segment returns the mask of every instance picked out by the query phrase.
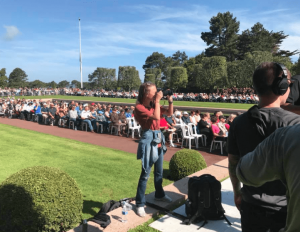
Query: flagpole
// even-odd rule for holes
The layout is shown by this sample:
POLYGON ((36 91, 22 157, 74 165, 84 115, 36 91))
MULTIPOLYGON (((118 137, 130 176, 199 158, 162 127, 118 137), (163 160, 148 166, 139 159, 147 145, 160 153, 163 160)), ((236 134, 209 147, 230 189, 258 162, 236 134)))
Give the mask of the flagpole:
POLYGON ((82 64, 81 49, 81 34, 80 21, 80 17, 79 20, 79 35, 80 49, 79 59, 80 63, 80 67, 81 81, 81 90, 83 88, 82 73, 82 64))

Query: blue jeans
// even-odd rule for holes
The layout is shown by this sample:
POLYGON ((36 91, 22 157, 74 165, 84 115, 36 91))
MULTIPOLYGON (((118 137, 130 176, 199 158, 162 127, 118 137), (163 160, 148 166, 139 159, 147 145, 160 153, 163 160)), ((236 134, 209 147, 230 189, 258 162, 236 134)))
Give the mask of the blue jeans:
POLYGON ((84 119, 83 122, 86 122, 88 125, 91 131, 93 131, 93 127, 91 122, 92 121, 88 119, 84 119))
MULTIPOLYGON (((165 193, 162 186, 163 176, 163 160, 164 156, 162 152, 158 151, 159 156, 158 159, 154 164, 154 177, 155 193, 155 197, 157 198, 161 198, 165 196, 165 193)), ((136 206, 138 207, 142 207, 144 206, 146 202, 145 198, 145 194, 147 183, 148 180, 151 172, 151 167, 147 167, 146 173, 145 171, 143 167, 142 166, 142 170, 138 184, 137 192, 136 197, 136 206)), ((162 148, 158 148, 159 151, 162 148)))

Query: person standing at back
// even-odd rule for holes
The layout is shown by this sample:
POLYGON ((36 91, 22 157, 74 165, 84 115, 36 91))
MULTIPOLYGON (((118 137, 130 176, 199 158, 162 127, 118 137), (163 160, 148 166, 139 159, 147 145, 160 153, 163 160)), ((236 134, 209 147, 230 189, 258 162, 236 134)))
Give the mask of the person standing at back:
POLYGON ((166 150, 164 137, 161 131, 159 122, 162 114, 166 114, 169 116, 173 114, 173 101, 172 96, 167 96, 169 103, 168 109, 165 109, 160 106, 160 100, 163 96, 162 90, 158 92, 154 83, 146 82, 140 86, 138 98, 135 110, 135 118, 142 128, 142 133, 137 152, 137 159, 142 160, 142 169, 138 184, 136 198, 137 214, 144 218, 145 214, 144 206, 146 202, 145 193, 147 184, 153 164, 154 167, 155 201, 173 202, 171 198, 165 194, 162 186, 163 176, 163 160, 166 150))
POLYGON ((286 67, 280 64, 271 62, 264 62, 257 67, 253 75, 253 85, 259 97, 259 104, 252 107, 245 113, 236 118, 232 123, 229 131, 228 140, 229 173, 233 187, 235 203, 241 214, 242 231, 247 232, 266 232, 264 231, 278 232, 282 227, 284 229, 287 213, 286 187, 279 181, 275 181, 269 182, 259 187, 252 187, 245 184, 242 189, 236 174, 236 168, 240 158, 253 151, 258 145, 261 142, 271 134, 278 128, 285 127, 291 125, 300 124, 300 117, 294 113, 281 109, 280 104, 285 103, 289 93, 289 86, 291 83, 290 75, 286 67))

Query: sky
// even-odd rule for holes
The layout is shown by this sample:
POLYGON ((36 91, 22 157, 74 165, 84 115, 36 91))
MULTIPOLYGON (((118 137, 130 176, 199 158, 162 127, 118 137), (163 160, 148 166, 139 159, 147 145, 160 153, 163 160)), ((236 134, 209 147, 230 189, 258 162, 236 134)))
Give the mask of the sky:
MULTIPOLYGON (((83 81, 88 81, 88 76, 98 67, 115 68, 117 73, 119 66, 135 66, 139 72, 142 82, 144 77, 144 71, 142 67, 147 57, 156 51, 170 56, 180 49, 181 52, 185 51, 188 57, 193 57, 204 51, 207 46, 200 37, 202 32, 209 32, 209 20, 220 12, 223 13, 229 11, 240 23, 240 33, 244 30, 249 29, 257 22, 261 22, 268 31, 282 31, 289 36, 282 45, 280 49, 293 50, 300 49, 300 0, 279 1, 263 0, 255 0, 243 1, 237 0, 217 1, 185 0, 164 1, 154 0, 150 1, 136 0, 125 1, 113 0, 108 1, 100 0, 0 0, 0 68, 6 68, 7 77, 13 69, 18 67, 24 70, 28 76, 28 81, 40 80, 46 82, 68 80, 66 81, 80 80, 79 43, 79 33, 78 22, 80 17, 81 27, 81 36, 83 81)), ((297 62, 298 54, 291 59, 297 62)))

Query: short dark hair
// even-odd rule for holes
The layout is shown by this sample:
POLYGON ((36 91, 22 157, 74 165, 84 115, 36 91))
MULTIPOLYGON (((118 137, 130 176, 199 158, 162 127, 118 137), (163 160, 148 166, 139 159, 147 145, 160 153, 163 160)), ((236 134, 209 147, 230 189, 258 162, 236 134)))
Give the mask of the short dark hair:
POLYGON ((260 96, 265 95, 263 96, 270 95, 272 92, 272 84, 274 80, 274 78, 279 76, 281 74, 282 70, 279 65, 276 65, 276 63, 270 62, 262 62, 255 70, 253 76, 253 86, 258 95, 260 96))
POLYGON ((217 116, 213 115, 212 117, 211 115, 211 122, 213 123, 217 122, 217 116))

